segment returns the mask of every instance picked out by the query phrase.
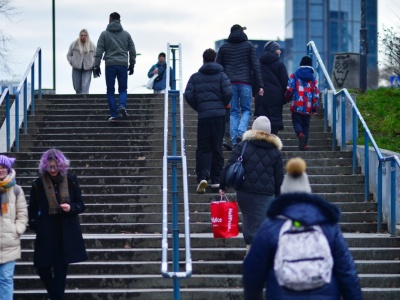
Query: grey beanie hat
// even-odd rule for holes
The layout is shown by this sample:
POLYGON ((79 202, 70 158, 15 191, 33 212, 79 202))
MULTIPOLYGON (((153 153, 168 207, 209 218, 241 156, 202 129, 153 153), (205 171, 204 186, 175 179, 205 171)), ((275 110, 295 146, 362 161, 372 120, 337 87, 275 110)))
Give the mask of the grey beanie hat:
POLYGON ((305 161, 301 158, 297 157, 298 158, 293 158, 288 161, 286 165, 287 174, 284 177, 283 182, 281 186, 281 194, 290 193, 312 193, 311 188, 307 174, 305 171, 306 169, 306 165, 305 161))
POLYGON ((271 133, 271 125, 269 119, 265 116, 260 116, 253 122, 252 129, 255 130, 260 130, 265 132, 269 134, 271 133))
POLYGON ((271 41, 267 42, 264 46, 264 51, 273 52, 277 51, 276 50, 280 49, 280 45, 276 42, 274 41, 271 41))

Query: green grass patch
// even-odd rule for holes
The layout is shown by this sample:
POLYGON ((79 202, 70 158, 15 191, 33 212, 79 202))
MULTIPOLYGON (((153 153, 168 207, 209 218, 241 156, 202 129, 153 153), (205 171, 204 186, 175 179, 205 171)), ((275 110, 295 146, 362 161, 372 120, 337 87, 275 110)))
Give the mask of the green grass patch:
MULTIPOLYGON (((399 153, 400 153, 400 88, 380 88, 375 90, 369 90, 364 94, 357 93, 356 100, 357 107, 361 113, 377 145, 381 149, 385 149, 399 153)), ((364 145, 364 133, 362 125, 359 122, 359 137, 358 144, 364 145)))

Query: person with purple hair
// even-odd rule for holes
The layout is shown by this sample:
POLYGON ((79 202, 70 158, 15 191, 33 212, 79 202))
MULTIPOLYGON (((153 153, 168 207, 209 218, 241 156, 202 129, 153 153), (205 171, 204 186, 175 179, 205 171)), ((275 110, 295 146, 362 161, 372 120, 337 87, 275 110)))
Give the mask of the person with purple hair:
POLYGON ((24 193, 21 187, 17 185, 15 177, 16 173, 12 166, 16 158, 11 158, 4 155, 0 155, 0 243, 0 299, 5 300, 12 300, 14 286, 13 279, 16 260, 21 257, 21 248, 20 237, 26 230, 28 219, 27 205, 24 193))
POLYGON ((78 215, 85 211, 85 206, 82 200, 81 192, 78 181, 76 176, 68 173, 70 162, 61 151, 54 149, 50 149, 42 155, 39 165, 39 170, 40 176, 33 181, 30 193, 30 201, 28 210, 29 214, 29 227, 36 232, 36 237, 34 249, 34 265, 40 278, 44 284, 48 293, 47 299, 56 300, 63 300, 64 296, 68 265, 71 263, 81 262, 87 260, 87 255, 78 218, 78 215))

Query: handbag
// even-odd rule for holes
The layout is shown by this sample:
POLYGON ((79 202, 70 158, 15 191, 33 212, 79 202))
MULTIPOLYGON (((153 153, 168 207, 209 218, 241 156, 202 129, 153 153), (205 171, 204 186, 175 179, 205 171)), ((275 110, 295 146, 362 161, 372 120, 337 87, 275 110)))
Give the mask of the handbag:
POLYGON ((147 89, 153 89, 154 82, 155 80, 158 76, 158 74, 154 74, 148 81, 146 85, 147 89))
POLYGON ((248 142, 245 142, 240 155, 235 163, 230 166, 227 170, 225 178, 225 186, 229 188, 230 187, 234 188, 236 190, 239 188, 244 178, 244 168, 242 163, 243 159, 243 155, 247 146, 248 142))
POLYGON ((214 238, 230 238, 235 237, 239 234, 238 213, 238 206, 237 202, 229 202, 226 196, 221 196, 221 201, 212 201, 210 205, 211 219, 212 229, 214 238))

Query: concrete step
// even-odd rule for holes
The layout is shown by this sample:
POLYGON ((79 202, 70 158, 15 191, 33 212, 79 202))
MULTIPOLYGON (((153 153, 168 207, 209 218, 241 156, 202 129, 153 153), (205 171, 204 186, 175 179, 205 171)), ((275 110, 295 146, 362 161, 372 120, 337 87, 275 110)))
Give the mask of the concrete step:
MULTIPOLYGON (((65 300, 88 299, 109 300, 111 295, 113 300, 119 300, 142 299, 150 300, 169 299, 173 299, 174 294, 172 289, 161 289, 153 288, 151 289, 67 289, 65 300)), ((242 288, 235 287, 231 287, 227 289, 223 288, 210 289, 212 288, 205 289, 187 288, 180 290, 180 299, 185 300, 201 300, 208 299, 231 300, 239 300, 243 299, 243 292, 242 288)), ((400 292, 400 288, 363 288, 362 291, 364 300, 395 300, 400 292)), ((42 300, 45 294, 45 290, 22 290, 14 293, 14 300, 42 300)))
MULTIPOLYGON (((128 104, 129 119, 114 124, 108 122, 109 114, 105 95, 87 95, 84 99, 77 95, 56 95, 36 102, 36 116, 30 115, 28 120, 29 134, 21 136, 20 145, 22 152, 11 154, 18 158, 14 166, 17 172, 17 179, 26 193, 28 201, 31 181, 38 176, 37 164, 42 153, 50 147, 60 148, 71 161, 71 171, 78 175, 87 209, 81 216, 83 233, 90 259, 84 263, 71 265, 68 279, 66 300, 97 299, 173 299, 172 279, 162 278, 160 274, 161 252, 161 208, 162 198, 161 171, 163 152, 163 123, 164 95, 129 95, 128 104)), ((364 179, 358 166, 353 174, 351 152, 332 151, 331 134, 324 132, 322 114, 311 120, 310 139, 311 152, 298 151, 298 141, 294 135, 287 104, 283 114, 285 130, 278 133, 284 145, 282 156, 285 163, 289 158, 300 156, 306 160, 313 191, 336 204, 342 210, 341 227, 352 254, 355 259, 363 288, 364 299, 395 299, 399 292, 400 261, 399 256, 400 238, 390 238, 387 234, 376 234, 376 203, 372 201, 372 195, 367 195, 368 202, 364 202, 364 179)), ((197 121, 197 115, 184 101, 185 132, 189 187, 191 244, 194 274, 191 279, 180 279, 182 299, 242 299, 241 276, 241 266, 245 252, 242 234, 232 239, 213 239, 210 226, 209 202, 219 198, 217 190, 207 189, 206 194, 200 195, 195 193, 195 160, 197 121)), ((16 265, 16 286, 14 299, 42 299, 45 293, 32 265, 34 234, 29 230, 22 237, 23 258, 16 265)), ((184 261, 184 240, 180 238, 180 261, 184 261)), ((230 189, 229 199, 235 199, 236 194, 230 189)), ((183 226, 179 222, 178 231, 183 236, 183 226)), ((182 204, 179 198, 178 210, 183 212, 182 204)), ((230 152, 224 151, 225 160, 229 158, 230 152)), ((168 231, 171 236, 172 229, 169 223, 168 231)), ((177 216, 182 220, 182 213, 177 216)), ((173 242, 169 239, 170 248, 173 242)), ((169 261, 172 254, 169 250, 169 261)))

